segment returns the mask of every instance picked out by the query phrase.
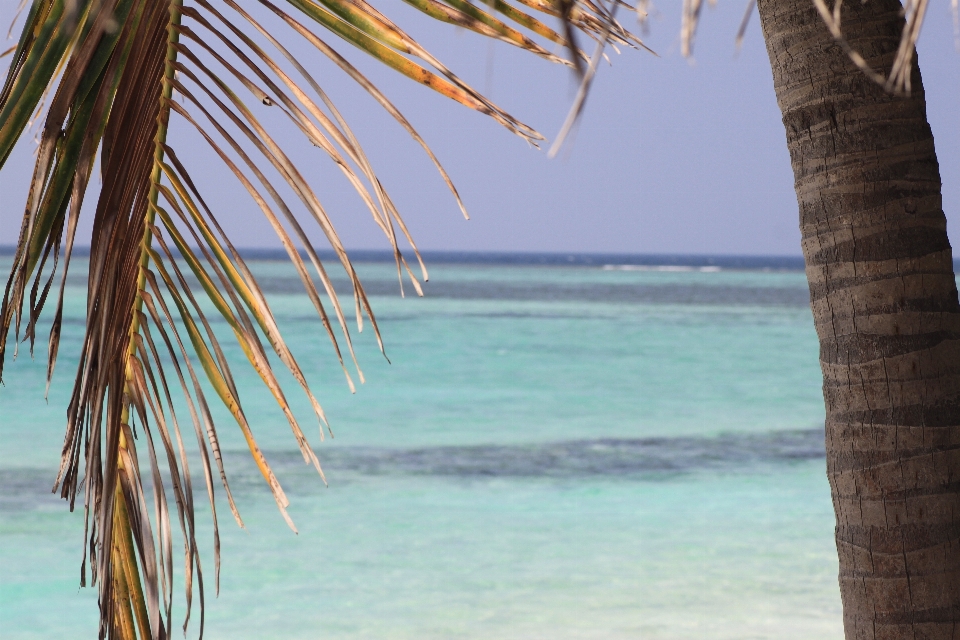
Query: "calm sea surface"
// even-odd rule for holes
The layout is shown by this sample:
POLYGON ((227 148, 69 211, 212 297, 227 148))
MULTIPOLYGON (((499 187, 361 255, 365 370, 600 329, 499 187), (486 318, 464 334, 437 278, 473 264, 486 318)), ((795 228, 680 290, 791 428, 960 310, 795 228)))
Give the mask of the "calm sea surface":
MULTIPOLYGON (((229 477, 247 529, 237 529, 224 502, 220 507, 223 559, 220 597, 212 598, 212 550, 208 510, 197 514, 208 590, 206 638, 612 639, 826 639, 842 637, 832 514, 824 460, 818 350, 802 271, 679 266, 507 264, 433 264, 425 299, 399 297, 394 268, 382 263, 359 263, 392 365, 381 356, 369 328, 355 337, 366 382, 351 396, 317 318, 291 267, 281 262, 252 262, 284 333, 332 422, 336 438, 320 443, 317 426, 291 378, 286 389, 324 466, 330 487, 304 466, 283 416, 235 346, 228 349, 245 411, 289 498, 299 536, 288 530, 247 455, 239 431, 224 410, 216 414, 229 477)), ((3 638, 94 638, 97 624, 96 592, 79 588, 83 519, 49 493, 59 458, 65 412, 82 332, 84 262, 72 265, 60 357, 48 403, 43 402, 46 328, 33 361, 24 347, 16 361, 7 363, 0 400, 0 631, 3 638)), ((182 594, 173 614, 182 623, 182 594)))

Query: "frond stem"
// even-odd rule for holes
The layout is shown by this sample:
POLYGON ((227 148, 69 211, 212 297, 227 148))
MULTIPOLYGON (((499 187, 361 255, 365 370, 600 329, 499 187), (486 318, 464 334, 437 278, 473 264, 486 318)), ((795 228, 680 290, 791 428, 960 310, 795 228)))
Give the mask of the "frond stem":
MULTIPOLYGON (((154 163, 148 197, 149 205, 146 211, 146 223, 144 228, 136 297, 134 303, 134 312, 131 326, 128 358, 135 354, 136 350, 134 337, 139 331, 139 318, 143 303, 141 293, 146 285, 146 273, 149 260, 149 251, 152 241, 152 231, 159 194, 158 186, 161 176, 164 153, 163 148, 166 141, 169 119, 169 101, 172 97, 174 74, 174 63, 177 57, 177 46, 179 39, 183 0, 170 0, 170 21, 168 27, 168 38, 158 125, 154 148, 154 163)), ((129 410, 129 404, 124 411, 125 418, 129 410)))
MULTIPOLYGON (((117 483, 116 493, 115 523, 115 537, 114 542, 115 562, 120 568, 120 572, 115 574, 121 587, 120 591, 115 591, 120 609, 121 620, 124 633, 130 633, 133 629, 133 620, 135 620, 143 638, 150 637, 150 624, 132 540, 129 516, 123 494, 121 483, 117 483)), ((121 442, 125 438, 121 435, 121 442)))
MULTIPOLYGON (((129 362, 136 354, 136 337, 140 330, 140 319, 143 303, 142 293, 146 284, 146 278, 153 235, 152 231, 159 194, 159 183, 169 120, 169 101, 172 96, 174 73, 173 63, 176 59, 183 0, 169 0, 170 17, 167 29, 168 35, 160 104, 154 148, 154 160, 143 234, 136 294, 130 330, 125 377, 124 404, 121 420, 122 424, 129 424, 130 414, 130 384, 132 373, 129 362)), ((125 498, 118 482, 116 496, 117 540, 113 541, 122 570, 114 573, 117 581, 127 583, 122 591, 129 594, 126 606, 121 602, 121 616, 132 613, 127 608, 132 604, 142 633, 147 637, 150 632, 143 587, 137 564, 131 536, 131 527, 125 498)), ((126 439, 121 429, 119 448, 126 449, 126 439)), ((117 472, 123 473, 122 453, 117 472)), ((136 638, 135 632, 129 636, 132 640, 136 638)), ((124 628, 125 633, 133 629, 124 628)))

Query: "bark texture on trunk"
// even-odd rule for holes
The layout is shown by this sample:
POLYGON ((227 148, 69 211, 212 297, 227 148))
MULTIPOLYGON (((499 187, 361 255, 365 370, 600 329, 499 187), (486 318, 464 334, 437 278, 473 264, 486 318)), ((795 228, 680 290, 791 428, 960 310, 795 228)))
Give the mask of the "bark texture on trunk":
MULTIPOLYGON (((759 0, 758 5, 795 178, 803 246, 824 382, 828 474, 833 498, 846 638, 851 639, 960 640, 960 308, 940 191, 941 183, 919 70, 912 73, 913 96, 893 97, 858 71, 828 33, 811 0, 759 0)), ((843 4, 842 25, 849 42, 877 70, 889 70, 898 45, 903 21, 898 0, 849 0, 843 4)))

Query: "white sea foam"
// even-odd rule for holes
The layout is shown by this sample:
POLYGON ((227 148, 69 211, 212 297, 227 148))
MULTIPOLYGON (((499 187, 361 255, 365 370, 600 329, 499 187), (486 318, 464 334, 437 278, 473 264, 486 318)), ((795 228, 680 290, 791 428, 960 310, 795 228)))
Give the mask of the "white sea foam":
POLYGON ((606 271, 641 271, 664 272, 720 272, 722 269, 718 266, 706 266, 698 267, 682 265, 642 265, 624 264, 622 265, 608 264, 601 268, 606 271))

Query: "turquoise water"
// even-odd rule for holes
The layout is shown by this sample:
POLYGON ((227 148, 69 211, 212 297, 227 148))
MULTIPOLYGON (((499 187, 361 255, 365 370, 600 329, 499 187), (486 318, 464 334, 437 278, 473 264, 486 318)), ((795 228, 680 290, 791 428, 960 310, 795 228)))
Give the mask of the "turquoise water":
MULTIPOLYGON (((248 529, 238 530, 222 506, 223 564, 219 599, 208 593, 207 638, 636 638, 653 639, 842 638, 832 513, 822 454, 822 404, 816 344, 803 272, 433 264, 426 299, 400 298, 390 265, 360 264, 392 364, 380 356, 369 329, 355 337, 367 383, 351 396, 317 320, 290 266, 266 261, 253 264, 286 337, 330 418, 336 437, 321 444, 307 405, 290 383, 287 390, 326 470, 329 488, 301 463, 288 427, 273 401, 231 349, 244 410, 289 497, 299 536, 290 532, 245 455, 241 438, 223 410, 217 414, 230 479, 248 529)), ((0 390, 0 626, 4 638, 94 637, 97 615, 94 591, 78 588, 83 519, 47 493, 57 465, 76 347, 82 335, 83 288, 79 278, 70 282, 60 360, 48 404, 43 403, 44 345, 32 362, 25 351, 5 369, 6 387, 0 390)), ((212 561, 208 513, 203 512, 201 542, 209 583, 212 561)))

